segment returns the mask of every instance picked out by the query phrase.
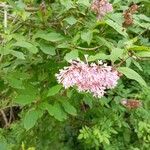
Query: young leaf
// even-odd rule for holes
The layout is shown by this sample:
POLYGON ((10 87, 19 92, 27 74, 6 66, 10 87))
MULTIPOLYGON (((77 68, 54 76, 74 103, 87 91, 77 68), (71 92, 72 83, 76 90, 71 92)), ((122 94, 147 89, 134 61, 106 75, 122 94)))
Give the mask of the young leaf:
POLYGON ((51 87, 48 92, 47 96, 50 97, 48 96, 52 96, 58 93, 59 93, 60 89, 61 91, 62 86, 60 85, 56 85, 52 87, 51 87))
POLYGON ((62 100, 61 102, 63 107, 67 113, 68 113, 74 116, 77 115, 77 112, 74 106, 71 105, 68 100, 62 100))
POLYGON ((126 76, 127 78, 135 80, 140 84, 146 87, 147 86, 145 81, 143 79, 138 73, 131 69, 127 67, 119 67, 118 70, 120 72, 126 76))

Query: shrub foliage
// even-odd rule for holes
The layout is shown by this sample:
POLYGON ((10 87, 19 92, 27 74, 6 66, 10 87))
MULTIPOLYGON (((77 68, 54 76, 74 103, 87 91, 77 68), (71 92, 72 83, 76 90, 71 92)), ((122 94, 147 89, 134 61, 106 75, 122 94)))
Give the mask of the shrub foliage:
POLYGON ((150 44, 149 40, 150 18, 150 0, 109 0, 113 7, 113 11, 111 11, 101 18, 97 18, 97 13, 91 10, 91 0, 6 0, 0 1, 0 104, 0 150, 79 150, 127 150, 148 150, 150 147, 150 84, 150 44), (102 98, 98 98, 87 92, 80 92, 74 87, 66 89, 58 83, 55 75, 62 67, 70 65, 70 60, 75 60, 79 58, 86 63, 98 62, 96 61, 101 60, 116 69, 121 75, 117 85, 114 89, 108 90, 102 98))

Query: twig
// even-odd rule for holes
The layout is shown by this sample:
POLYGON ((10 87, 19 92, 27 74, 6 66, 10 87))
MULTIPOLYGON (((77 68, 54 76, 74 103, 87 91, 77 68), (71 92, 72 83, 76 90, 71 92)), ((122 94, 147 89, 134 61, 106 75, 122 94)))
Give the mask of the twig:
POLYGON ((86 50, 95 50, 101 47, 102 45, 101 46, 93 47, 94 48, 90 48, 78 47, 80 46, 76 47, 77 49, 86 50))
POLYGON ((8 5, 5 4, 7 3, 0 3, 0 8, 5 8, 7 5, 7 8, 12 8, 12 6, 8 5))
POLYGON ((0 109, 0 111, 2 111, 8 108, 13 107, 19 107, 19 105, 10 105, 12 106, 7 106, 0 109))
POLYGON ((9 124, 6 116, 3 110, 0 110, 1 113, 4 121, 5 122, 5 126, 6 128, 9 124))
POLYGON ((7 28, 7 6, 8 5, 4 4, 4 30, 8 29, 7 28))
POLYGON ((23 24, 22 24, 19 26, 10 33, 14 33, 15 32, 23 26, 23 24))
POLYGON ((9 124, 13 121, 11 120, 14 120, 15 119, 12 107, 10 107, 10 111, 9 124))
POLYGON ((150 57, 141 57, 137 56, 137 54, 136 53, 132 51, 133 55, 135 58, 135 59, 143 61, 148 60, 150 60, 150 57))
POLYGON ((119 64, 115 65, 115 68, 120 67, 125 61, 131 57, 132 56, 128 56, 127 58, 122 60, 119 64))
MULTIPOLYGON (((12 15, 7 12, 7 18, 10 19, 15 17, 16 16, 12 15)), ((0 13, 4 14, 4 11, 0 10, 0 13)))

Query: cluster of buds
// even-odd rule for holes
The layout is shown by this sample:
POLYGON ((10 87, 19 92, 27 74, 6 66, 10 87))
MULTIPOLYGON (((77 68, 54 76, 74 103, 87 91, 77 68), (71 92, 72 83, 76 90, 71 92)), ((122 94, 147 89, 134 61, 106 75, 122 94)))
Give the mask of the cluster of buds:
POLYGON ((109 0, 93 0, 91 7, 91 8, 97 15, 97 19, 100 20, 108 13, 113 11, 112 3, 111 5, 108 1, 109 0))
POLYGON ((121 104, 124 106, 129 109, 133 109, 140 108, 142 106, 142 102, 140 100, 132 99, 125 99, 125 98, 121 100, 121 104))
POLYGON ((66 89, 70 87, 77 87, 78 91, 81 92, 87 92, 92 93, 94 97, 98 97, 99 98, 103 97, 106 92, 107 89, 113 89, 117 84, 118 79, 120 78, 119 75, 118 71, 116 70, 111 66, 107 66, 107 64, 104 64, 100 61, 99 60, 97 64, 95 63, 88 64, 80 60, 78 61, 72 61, 70 66, 66 67, 65 68, 60 70, 59 74, 56 74, 56 76, 58 83, 61 83, 66 89))
POLYGON ((136 4, 132 4, 124 13, 123 15, 124 17, 124 21, 122 25, 123 27, 127 27, 132 25, 133 23, 133 14, 137 12, 139 8, 140 7, 136 4))

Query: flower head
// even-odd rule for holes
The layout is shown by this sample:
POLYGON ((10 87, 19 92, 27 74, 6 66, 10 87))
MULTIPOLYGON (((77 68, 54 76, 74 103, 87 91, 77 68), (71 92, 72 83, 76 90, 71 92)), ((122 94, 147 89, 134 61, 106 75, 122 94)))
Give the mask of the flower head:
POLYGON ((111 5, 108 1, 109 0, 93 0, 91 7, 91 8, 97 15, 98 20, 100 20, 108 13, 113 11, 112 3, 111 5))
POLYGON ((115 87, 119 78, 119 73, 114 69, 110 66, 105 65, 107 64, 97 63, 99 64, 94 63, 88 64, 82 61, 72 61, 70 66, 66 67, 65 68, 60 70, 59 74, 56 74, 56 76, 58 83, 62 83, 63 85, 66 89, 70 87, 76 86, 79 92, 88 92, 93 94, 93 96, 101 98, 106 92, 106 89, 111 89, 115 87))

